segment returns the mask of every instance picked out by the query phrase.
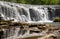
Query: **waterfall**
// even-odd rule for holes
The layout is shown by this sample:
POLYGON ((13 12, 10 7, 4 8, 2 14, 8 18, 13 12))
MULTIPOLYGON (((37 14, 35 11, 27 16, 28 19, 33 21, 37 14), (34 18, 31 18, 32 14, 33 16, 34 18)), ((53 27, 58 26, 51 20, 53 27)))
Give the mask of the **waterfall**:
MULTIPOLYGON (((18 4, 7 2, 0 2, 0 16, 2 20, 10 20, 14 19, 15 22, 31 22, 29 23, 35 22, 53 22, 53 17, 54 19, 55 15, 54 13, 55 11, 55 9, 52 9, 49 7, 51 9, 48 9, 48 7, 34 6, 30 5, 18 4), (53 10, 54 10, 53 12, 52 10, 53 10), (54 14, 53 16, 52 14, 53 14, 54 14), (50 10, 50 11, 49 12, 49 10, 50 10), (52 21, 51 21, 51 20, 52 20, 52 21)), ((10 28, 12 29, 3 29, 3 32, 4 36, 3 34, 4 39, 16 39, 21 37, 21 38, 25 37, 29 37, 30 36, 28 35, 32 36, 32 34, 30 35, 29 30, 22 30, 24 29, 20 30, 20 27, 15 27, 14 29, 10 28)), ((35 32, 33 35, 36 35, 35 32)), ((38 35, 40 35, 39 33, 38 35)), ((44 30, 44 32, 45 32, 45 31, 44 30)), ((43 32, 42 33, 43 35, 43 32)))
POLYGON ((38 21, 43 22, 53 22, 51 21, 50 20, 48 14, 49 13, 47 8, 46 7, 40 8, 40 5, 39 7, 35 7, 33 6, 29 7, 22 5, 12 3, 12 4, 8 2, 7 3, 5 2, 1 2, 0 6, 1 8, 0 7, 1 12, 0 10, 1 14, 3 14, 5 19, 8 20, 14 19, 14 21, 19 22, 26 22, 33 21, 31 22, 35 21, 40 22, 38 21))

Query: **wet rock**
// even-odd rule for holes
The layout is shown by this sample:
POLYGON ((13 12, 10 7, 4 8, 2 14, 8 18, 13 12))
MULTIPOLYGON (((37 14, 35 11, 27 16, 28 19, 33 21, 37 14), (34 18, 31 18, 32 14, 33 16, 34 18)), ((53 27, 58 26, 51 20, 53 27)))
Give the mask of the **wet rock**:
POLYGON ((40 31, 38 31, 30 30, 30 34, 35 33, 40 33, 40 31))
POLYGON ((37 25, 29 25, 29 28, 33 27, 37 27, 37 25))
POLYGON ((51 36, 47 39, 57 39, 57 37, 55 36, 51 36))
POLYGON ((36 28, 44 30, 48 28, 47 26, 39 26, 36 28))
POLYGON ((0 31, 0 39, 3 39, 3 31, 0 31))

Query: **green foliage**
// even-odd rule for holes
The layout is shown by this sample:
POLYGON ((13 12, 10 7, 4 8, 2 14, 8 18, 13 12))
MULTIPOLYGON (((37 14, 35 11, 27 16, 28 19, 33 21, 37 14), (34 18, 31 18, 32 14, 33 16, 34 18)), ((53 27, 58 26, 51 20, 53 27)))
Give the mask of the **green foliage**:
POLYGON ((33 0, 25 0, 26 2, 26 4, 32 4, 33 0))
POLYGON ((15 2, 25 4, 27 2, 24 0, 18 0, 15 2))
POLYGON ((53 5, 60 4, 60 0, 0 0, 2 1, 6 1, 19 3, 26 4, 33 4, 38 5, 36 4, 41 5, 53 5))
POLYGON ((59 0, 53 0, 49 3, 52 4, 58 4, 59 2, 59 0))

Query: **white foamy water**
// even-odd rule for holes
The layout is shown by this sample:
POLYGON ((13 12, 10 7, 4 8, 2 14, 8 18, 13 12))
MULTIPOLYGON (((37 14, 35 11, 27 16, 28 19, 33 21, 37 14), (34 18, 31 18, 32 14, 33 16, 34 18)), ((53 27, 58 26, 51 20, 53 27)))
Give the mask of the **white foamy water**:
POLYGON ((33 23, 33 21, 46 22, 51 22, 51 20, 49 20, 49 18, 48 13, 49 13, 47 8, 42 8, 41 6, 41 8, 36 6, 36 7, 33 6, 29 7, 22 5, 12 3, 12 4, 9 2, 0 2, 1 3, 0 6, 1 7, 0 10, 1 14, 3 14, 3 16, 1 16, 7 20, 9 20, 13 18, 15 21, 20 22, 18 21, 23 22, 28 22, 32 21, 33 23))

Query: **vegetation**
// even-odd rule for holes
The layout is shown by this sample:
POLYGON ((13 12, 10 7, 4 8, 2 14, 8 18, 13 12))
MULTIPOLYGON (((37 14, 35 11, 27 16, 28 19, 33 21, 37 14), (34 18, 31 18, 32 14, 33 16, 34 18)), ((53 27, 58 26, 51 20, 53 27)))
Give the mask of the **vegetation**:
POLYGON ((54 22, 60 22, 60 18, 58 17, 57 16, 54 20, 54 22))
POLYGON ((26 4, 30 4, 41 5, 59 5, 60 4, 60 0, 2 0, 0 1, 5 1, 18 3, 26 4))

